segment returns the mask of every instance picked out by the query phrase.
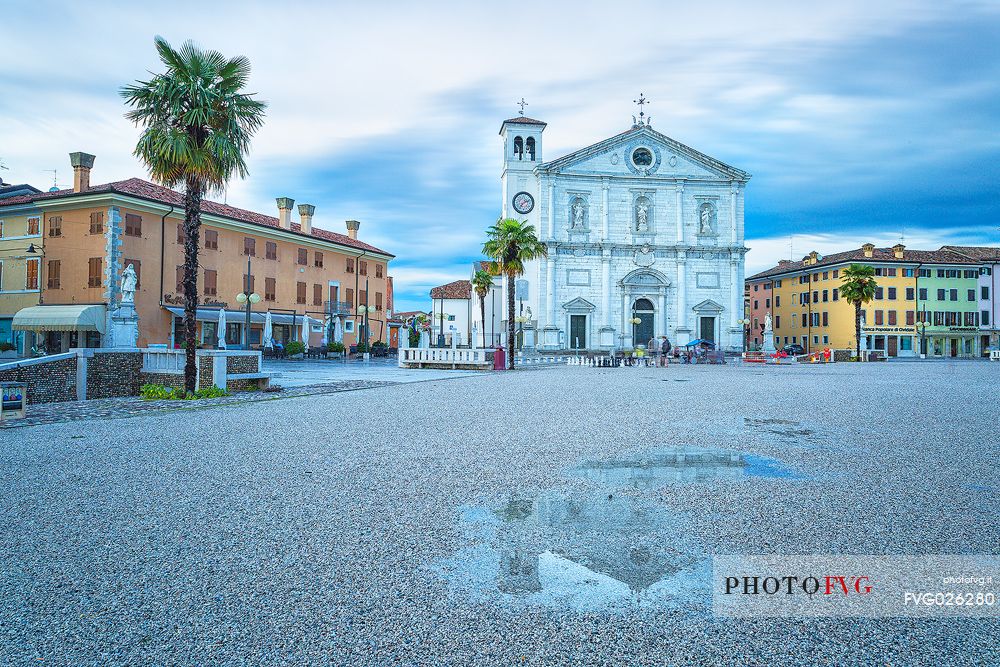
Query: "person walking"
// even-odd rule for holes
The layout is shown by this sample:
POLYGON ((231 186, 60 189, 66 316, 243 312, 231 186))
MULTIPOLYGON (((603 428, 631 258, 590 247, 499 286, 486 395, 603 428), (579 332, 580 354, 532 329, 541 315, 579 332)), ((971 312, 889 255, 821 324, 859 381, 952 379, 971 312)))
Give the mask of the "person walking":
POLYGON ((659 343, 655 335, 647 342, 647 349, 648 357, 647 366, 650 361, 655 368, 660 352, 659 343))
POLYGON ((669 365, 669 355, 670 355, 672 346, 669 340, 666 336, 662 336, 661 353, 662 365, 665 367, 669 365))

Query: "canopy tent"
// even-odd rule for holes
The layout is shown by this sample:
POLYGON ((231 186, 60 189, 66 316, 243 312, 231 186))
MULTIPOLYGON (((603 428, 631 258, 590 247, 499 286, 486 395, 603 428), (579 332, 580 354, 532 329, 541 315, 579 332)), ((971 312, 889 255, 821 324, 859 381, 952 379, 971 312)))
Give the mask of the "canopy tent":
POLYGON ((23 308, 14 315, 12 326, 13 330, 36 331, 95 331, 103 335, 106 331, 106 305, 42 305, 23 308))
POLYGON ((711 341, 706 340, 702 339, 696 339, 691 341, 684 345, 684 347, 692 347, 701 344, 714 348, 716 344, 711 341))

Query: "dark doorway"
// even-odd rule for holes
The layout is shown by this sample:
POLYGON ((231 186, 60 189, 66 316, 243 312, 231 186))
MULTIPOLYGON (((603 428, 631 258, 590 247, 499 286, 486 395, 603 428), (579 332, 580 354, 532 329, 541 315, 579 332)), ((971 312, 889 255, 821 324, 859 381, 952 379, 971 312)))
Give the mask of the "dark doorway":
POLYGON ((586 315, 570 315, 570 345, 571 349, 587 349, 587 338, 586 315))
POLYGON ((898 356, 898 338, 895 336, 890 336, 887 338, 888 344, 888 356, 893 357, 898 356))
POLYGON ((636 300, 633 307, 633 318, 637 318, 641 321, 633 326, 633 346, 641 345, 646 346, 654 334, 654 311, 652 303, 647 299, 642 298, 636 300))
POLYGON ((715 317, 700 317, 700 338, 715 343, 715 317))

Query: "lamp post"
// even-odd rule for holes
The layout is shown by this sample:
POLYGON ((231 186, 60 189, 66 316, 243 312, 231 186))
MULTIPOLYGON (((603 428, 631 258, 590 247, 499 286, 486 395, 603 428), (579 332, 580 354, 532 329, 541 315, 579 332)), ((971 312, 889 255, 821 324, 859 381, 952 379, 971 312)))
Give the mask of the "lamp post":
MULTIPOLYGON (((252 291, 250 286, 251 274, 251 261, 248 255, 247 266, 247 271, 244 292, 237 294, 235 298, 238 303, 245 306, 245 349, 250 350, 251 314, 251 308, 253 304, 259 303, 261 299, 260 295, 252 291)), ((223 336, 226 332, 222 332, 223 336)))
POLYGON ((443 299, 442 301, 442 310, 437 314, 437 318, 439 322, 438 347, 445 348, 444 335, 444 323, 450 315, 443 311, 443 299))
POLYGON ((921 359, 926 359, 925 344, 925 338, 926 322, 922 320, 915 323, 916 328, 919 333, 919 339, 918 343, 919 347, 919 355, 921 359))
POLYGON ((528 317, 523 315, 519 315, 515 317, 515 322, 518 323, 518 342, 517 349, 523 350, 523 324, 530 321, 528 317))
POLYGON ((749 334, 750 332, 749 327, 751 320, 746 318, 742 318, 737 320, 737 324, 741 325, 743 329, 744 339, 744 343, 743 347, 745 351, 749 346, 749 334))
POLYGON ((363 357, 366 361, 370 358, 368 325, 369 319, 369 314, 374 308, 364 305, 358 306, 358 312, 362 317, 362 326, 361 324, 364 347, 363 357))

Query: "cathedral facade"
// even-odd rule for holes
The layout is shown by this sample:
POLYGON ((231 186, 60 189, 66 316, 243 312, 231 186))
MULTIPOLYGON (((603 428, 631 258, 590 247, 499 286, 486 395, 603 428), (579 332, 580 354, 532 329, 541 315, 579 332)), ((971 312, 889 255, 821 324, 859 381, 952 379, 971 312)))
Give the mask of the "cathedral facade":
POLYGON ((704 338, 727 350, 743 349, 744 218, 744 190, 750 175, 690 148, 652 129, 640 116, 627 131, 552 161, 543 161, 543 134, 546 123, 522 115, 503 121, 500 132, 504 148, 502 182, 503 216, 529 221, 546 245, 548 257, 529 264, 516 289, 516 317, 526 332, 524 344, 542 349, 612 350, 646 344, 651 338, 666 335, 674 345, 704 338))

